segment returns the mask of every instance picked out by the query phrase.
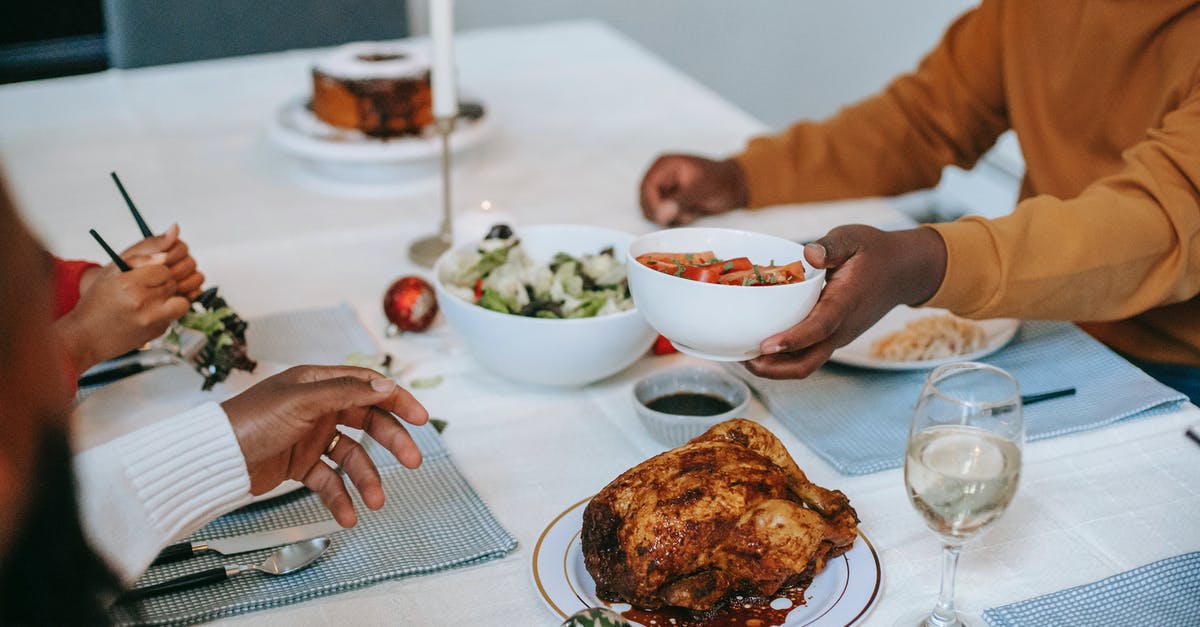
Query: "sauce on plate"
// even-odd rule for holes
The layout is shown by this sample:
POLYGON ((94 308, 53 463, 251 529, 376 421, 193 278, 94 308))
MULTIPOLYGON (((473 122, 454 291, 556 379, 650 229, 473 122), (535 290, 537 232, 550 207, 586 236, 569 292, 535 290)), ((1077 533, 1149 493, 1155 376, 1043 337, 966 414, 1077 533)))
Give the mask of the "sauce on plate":
POLYGON ((666 607, 655 610, 646 610, 635 607, 619 613, 626 619, 648 627, 778 627, 784 624, 788 614, 798 606, 805 604, 805 587, 792 587, 781 590, 775 595, 759 597, 733 597, 725 606, 705 612, 697 612, 677 607, 666 607))

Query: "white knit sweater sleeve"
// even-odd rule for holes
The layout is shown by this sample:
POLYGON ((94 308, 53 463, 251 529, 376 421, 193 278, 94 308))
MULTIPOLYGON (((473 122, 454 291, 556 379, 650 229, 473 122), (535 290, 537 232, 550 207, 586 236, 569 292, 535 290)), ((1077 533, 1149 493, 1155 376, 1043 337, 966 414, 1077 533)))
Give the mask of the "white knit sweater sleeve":
POLYGON ((164 546, 186 535, 216 517, 249 502, 250 481, 243 456, 226 415, 217 403, 208 403, 76 454, 75 465, 82 521, 87 539, 127 585, 136 579, 164 546))

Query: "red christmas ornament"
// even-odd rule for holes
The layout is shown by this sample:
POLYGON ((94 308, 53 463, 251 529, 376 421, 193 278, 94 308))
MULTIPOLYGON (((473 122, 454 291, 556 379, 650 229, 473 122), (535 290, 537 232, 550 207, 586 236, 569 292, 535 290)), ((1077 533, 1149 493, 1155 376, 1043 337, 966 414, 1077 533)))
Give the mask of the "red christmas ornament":
POLYGON ((391 324, 388 330, 388 335, 394 335, 404 331, 422 331, 428 328, 438 312, 438 305, 434 289, 424 280, 415 276, 407 276, 399 279, 390 286, 384 296, 383 305, 384 312, 391 324))

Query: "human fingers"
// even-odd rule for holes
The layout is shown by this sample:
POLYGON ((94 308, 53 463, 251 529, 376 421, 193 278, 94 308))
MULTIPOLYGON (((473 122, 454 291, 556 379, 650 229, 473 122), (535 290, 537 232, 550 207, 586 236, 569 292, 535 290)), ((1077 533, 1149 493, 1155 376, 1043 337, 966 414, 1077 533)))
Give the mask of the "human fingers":
POLYGON ((752 373, 760 377, 772 379, 800 379, 809 376, 828 361, 834 349, 833 342, 823 341, 802 351, 764 355, 744 363, 745 367, 752 373))
POLYGON ((165 266, 166 254, 161 252, 145 255, 130 255, 124 259, 131 268, 140 268, 150 266, 165 266))
POLYGON ((186 296, 190 300, 194 300, 199 294, 204 281, 206 277, 203 273, 196 272, 178 282, 177 289, 179 294, 186 296))
POLYGON ((396 384, 389 379, 384 378, 373 381, 356 376, 346 375, 298 383, 300 384, 288 386, 282 399, 291 415, 307 420, 316 420, 322 416, 338 414, 349 409, 361 411, 387 399, 396 384))
POLYGON ((173 223, 160 237, 161 244, 165 249, 175 244, 179 237, 180 229, 179 225, 177 223, 173 223))
POLYGON ((659 157, 647 170, 640 187, 640 202, 644 217, 651 221, 661 225, 668 225, 677 219, 680 209, 678 202, 672 197, 679 189, 679 172, 681 165, 677 155, 665 155, 659 157))
POLYGON ((181 240, 176 240, 172 245, 162 250, 167 256, 167 265, 173 266, 186 259, 190 259, 190 250, 187 244, 181 240))
MULTIPOLYGON (((394 380, 371 369, 354 366, 296 366, 281 374, 296 382, 313 383, 338 379, 358 380, 369 383, 372 389, 377 392, 386 393, 386 397, 370 404, 392 413, 413 425, 424 425, 429 419, 428 413, 421 403, 407 390, 397 384, 394 380)), ((362 424, 347 424, 356 428, 362 428, 362 424)), ((369 404, 356 404, 357 407, 367 408, 369 404)), ((349 409, 352 405, 348 405, 337 410, 349 409)))
POLYGON ((353 527, 357 522, 357 516, 354 510, 353 503, 340 474, 318 459, 309 469, 301 480, 303 484, 318 495, 325 506, 334 516, 335 520, 344 528, 353 527))
POLYGON ((122 253, 122 257, 133 255, 150 255, 159 252, 165 252, 174 245, 178 238, 179 230, 178 226, 173 224, 162 234, 148 237, 136 243, 128 248, 122 253))
POLYGON ((136 285, 147 287, 157 287, 169 283, 174 286, 175 282, 169 269, 160 263, 153 263, 154 256, 148 257, 134 257, 131 263, 131 270, 123 274, 121 278, 136 285))
POLYGON ((157 282, 160 278, 154 273, 147 273, 141 276, 135 275, 132 271, 119 279, 126 283, 123 291, 128 302, 136 308, 145 310, 149 312, 157 312, 158 308, 177 295, 177 284, 168 276, 161 282, 157 282))
MULTIPOLYGON (((394 415, 411 424, 418 426, 426 424, 429 419, 428 411, 408 390, 396 384, 387 399, 382 402, 376 404, 376 406, 394 415)), ((380 386, 385 385, 381 382, 375 384, 380 386)), ((386 379, 394 384, 394 380, 386 379)))
POLYGON ((830 338, 839 331, 850 310, 846 303, 840 301, 832 294, 831 297, 818 301, 809 315, 792 327, 778 334, 768 337, 761 342, 760 349, 763 355, 772 355, 780 353, 792 353, 813 346, 830 338))
POLYGON ((343 377, 352 377, 368 382, 374 379, 387 377, 374 370, 357 366, 343 365, 300 365, 289 368, 274 377, 297 383, 308 383, 343 377))
POLYGON ((186 298, 176 295, 168 298, 157 307, 158 319, 168 323, 179 319, 190 310, 190 301, 186 298))
POLYGON ((362 414, 361 428, 375 440, 390 451, 395 458, 408 468, 418 468, 422 461, 422 455, 411 435, 392 412, 376 407, 372 407, 362 414))
POLYGON ((841 266, 861 249, 860 225, 837 226, 824 236, 813 242, 806 244, 804 248, 805 259, 816 268, 829 269, 841 266))
POLYGON ((181 281, 197 272, 197 264, 193 257, 187 256, 172 263, 170 262, 165 263, 171 271, 172 275, 177 281, 181 281))
POLYGON ((371 509, 379 509, 384 503, 384 496, 380 474, 375 464, 361 444, 342 433, 336 440, 334 447, 326 456, 335 462, 350 478, 354 486, 362 497, 364 503, 371 509))

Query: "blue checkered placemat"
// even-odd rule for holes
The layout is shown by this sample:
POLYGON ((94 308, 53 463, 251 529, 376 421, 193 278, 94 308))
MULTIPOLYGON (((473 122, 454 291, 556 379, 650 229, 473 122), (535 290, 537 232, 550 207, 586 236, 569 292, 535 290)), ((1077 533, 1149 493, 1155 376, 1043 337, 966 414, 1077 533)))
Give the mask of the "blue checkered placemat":
MULTIPOLYGON (((137 616, 118 606, 112 616, 117 624, 192 624, 337 593, 391 579, 420 575, 501 558, 516 548, 518 542, 499 523, 457 469, 433 427, 408 427, 425 458, 417 470, 406 469, 385 450, 368 438, 363 442, 380 470, 386 502, 381 510, 371 511, 362 504, 353 486, 349 487, 360 520, 355 527, 332 534, 332 545, 320 559, 302 571, 278 578, 251 572, 207 587, 150 598, 136 605, 137 616)), ((375 353, 379 348, 352 306, 344 303, 332 307, 283 312, 251 320, 246 337, 252 357, 287 365, 307 363, 342 364, 352 352, 375 353)), ((333 518, 315 494, 304 489, 249 506, 217 519, 187 538, 191 541, 215 539, 323 521, 333 518)), ((259 564, 271 550, 228 556, 208 554, 175 563, 151 567, 135 586, 149 585, 182 575, 232 563, 259 564)))
MULTIPOLYGON (((380 469, 387 502, 378 512, 367 509, 350 486, 359 518, 357 526, 332 534, 332 545, 322 557, 305 569, 286 576, 274 577, 258 573, 243 574, 226 581, 191 590, 149 598, 136 605, 137 617, 118 606, 112 617, 117 624, 189 624, 279 606, 375 584, 382 581, 430 573, 500 558, 515 549, 518 541, 498 523, 484 503, 458 471, 432 427, 410 428, 425 457, 420 469, 405 469, 382 447, 368 440, 368 448, 380 469)), ((227 514, 196 532, 188 541, 214 539, 288 527, 332 519, 317 495, 304 489, 227 514)), ((270 554, 270 549, 233 556, 206 554, 180 562, 152 567, 135 585, 148 585, 190 573, 232 563, 257 564, 270 554)))
MULTIPOLYGON (((878 371, 828 364, 803 381, 779 381, 756 378, 739 365, 728 366, 754 388, 769 410, 809 447, 843 474, 860 475, 902 466, 911 415, 928 371, 878 371)), ((1187 398, 1153 379, 1072 324, 1061 322, 1025 322, 1010 345, 980 361, 1008 370, 1017 378, 1023 395, 1075 386, 1076 395, 1030 405, 1024 412, 1027 439, 1033 441, 1106 426, 1123 420, 1176 410, 1187 398)))
POLYGON ((1200 552, 1194 552, 1159 561, 1092 583, 984 611, 983 618, 993 627, 1015 627, 1033 625, 1052 627, 1058 626, 1123 627, 1133 625, 1153 625, 1157 627, 1179 627, 1200 625, 1200 552))

